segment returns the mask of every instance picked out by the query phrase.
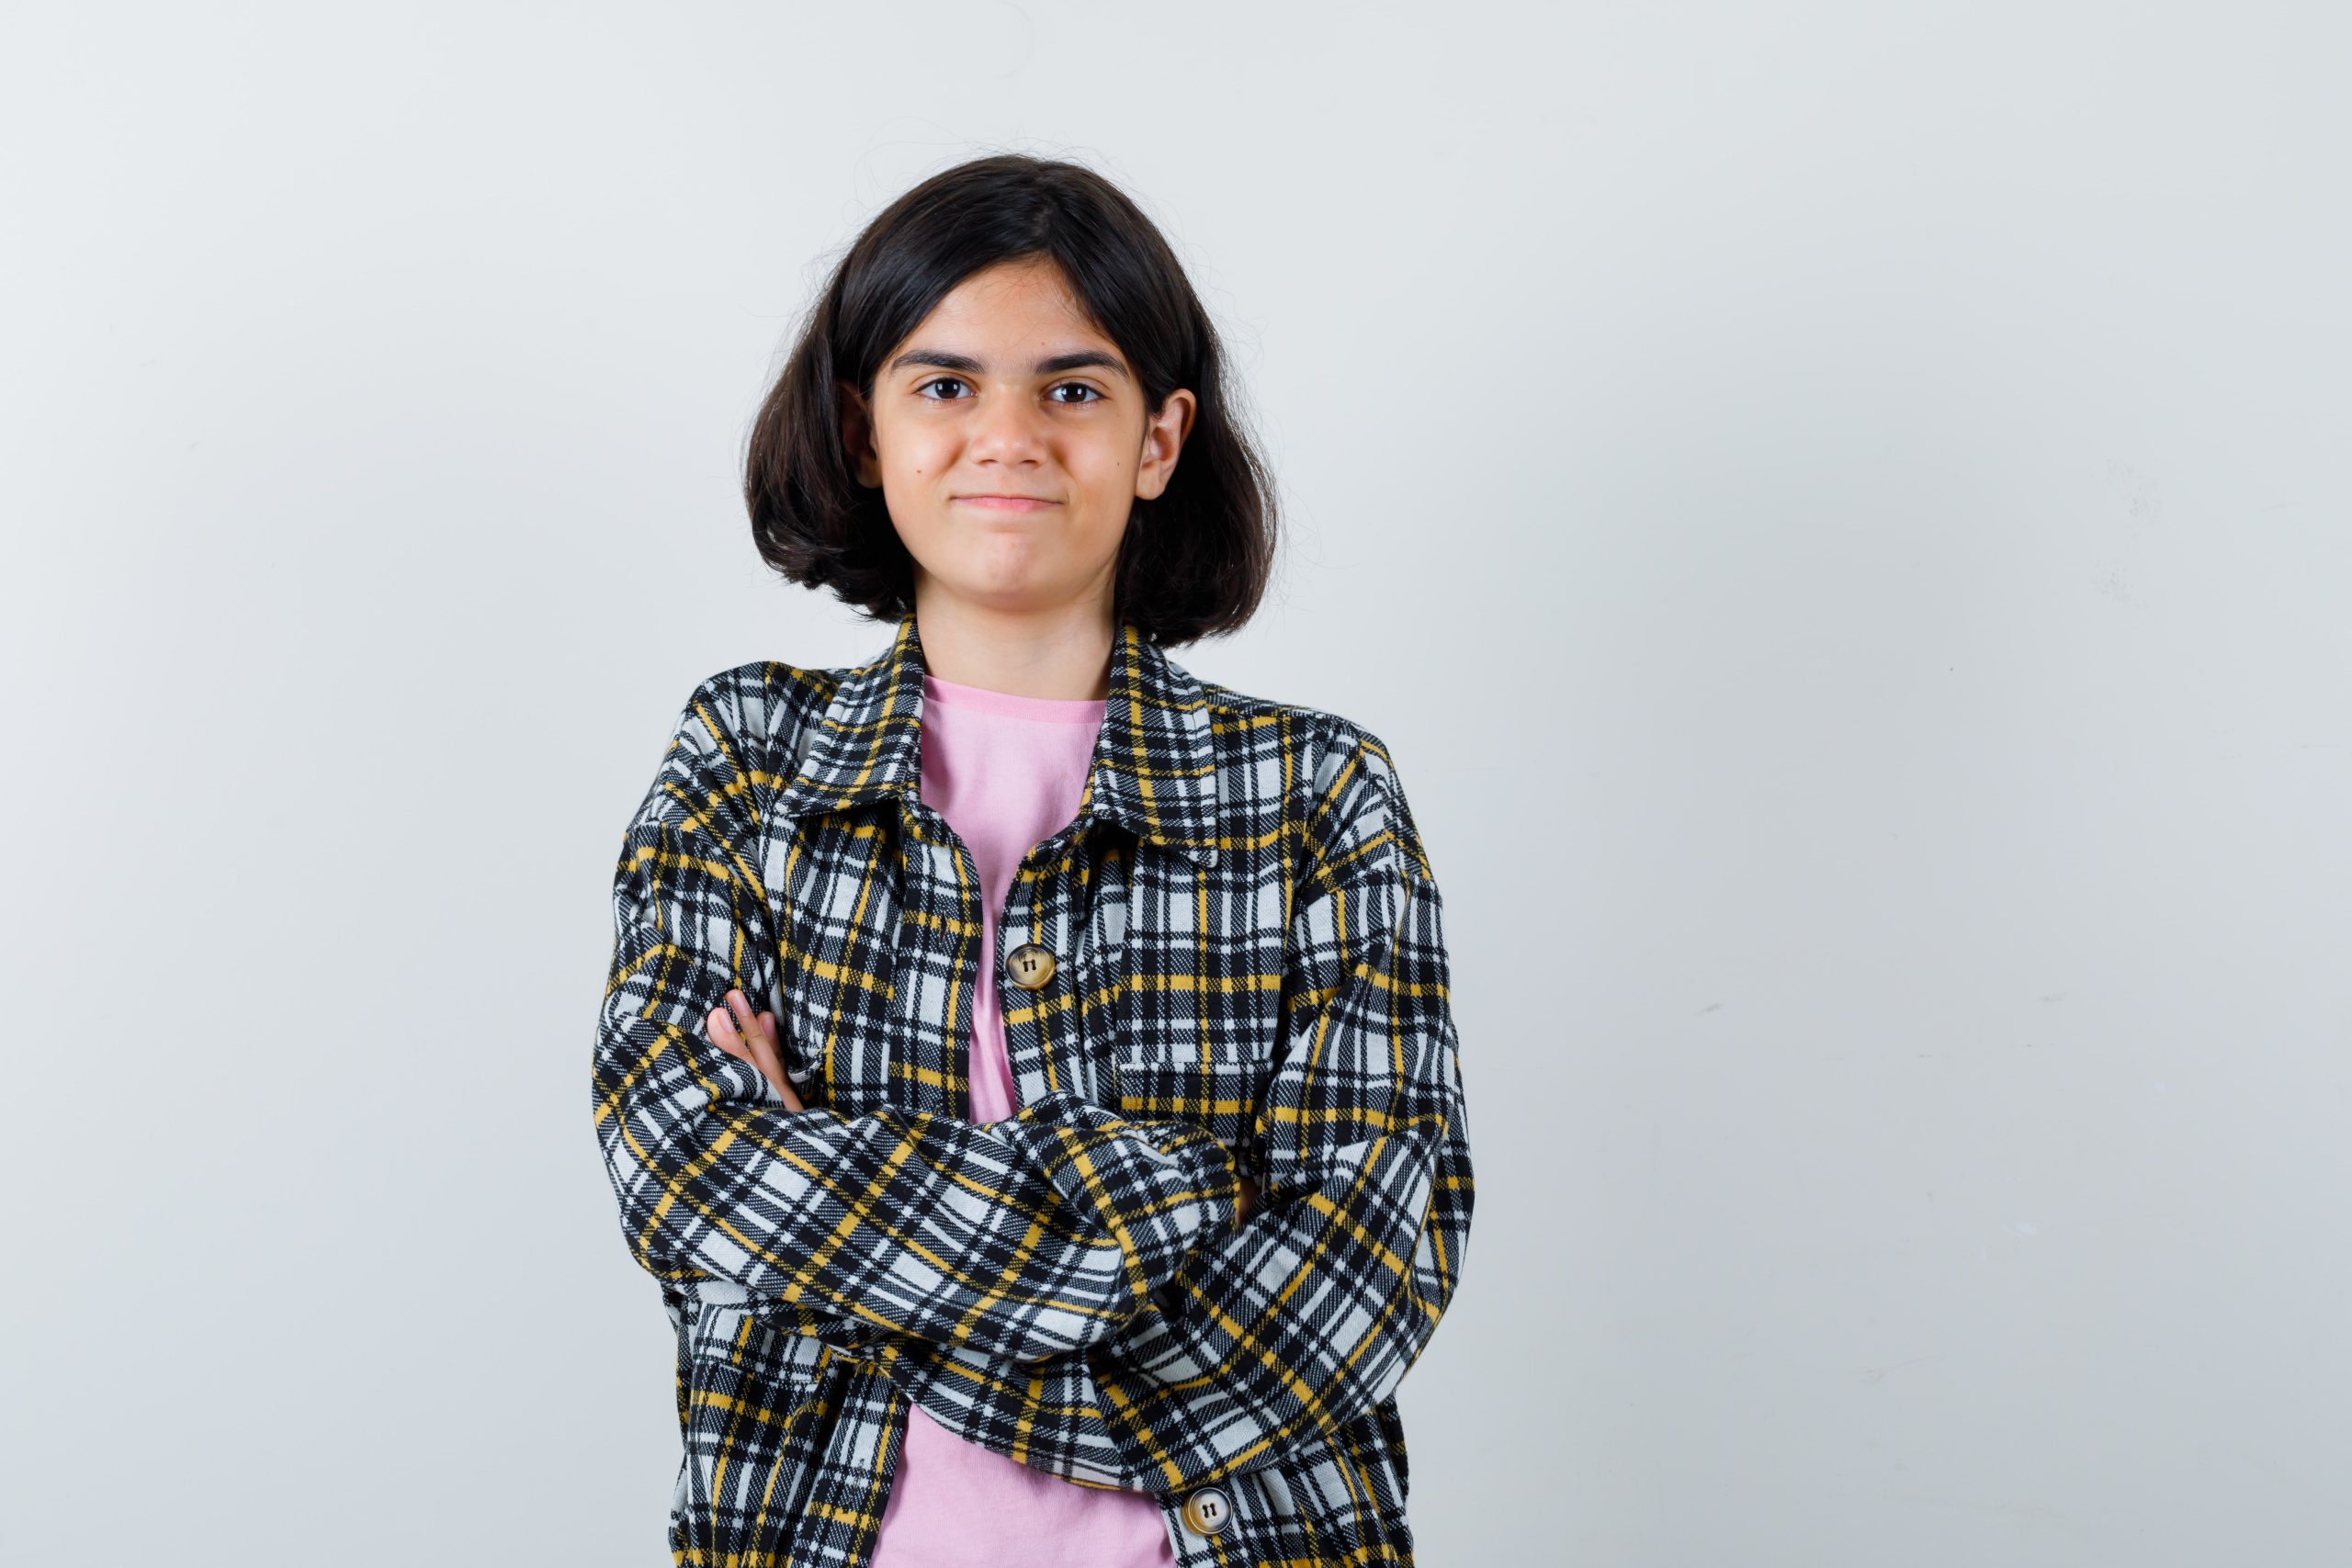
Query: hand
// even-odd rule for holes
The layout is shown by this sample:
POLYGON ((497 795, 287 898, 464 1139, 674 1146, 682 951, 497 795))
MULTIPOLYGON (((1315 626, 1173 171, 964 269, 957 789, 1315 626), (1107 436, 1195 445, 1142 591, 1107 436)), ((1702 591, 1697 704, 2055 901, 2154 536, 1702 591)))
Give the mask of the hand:
POLYGON ((755 1066, 782 1097, 788 1110, 798 1111, 806 1109, 793 1089, 781 1066, 776 1020, 773 1012, 762 1012, 752 1019, 748 999, 739 989, 727 992, 725 1006, 712 1010, 706 1022, 712 1042, 729 1054, 755 1066))

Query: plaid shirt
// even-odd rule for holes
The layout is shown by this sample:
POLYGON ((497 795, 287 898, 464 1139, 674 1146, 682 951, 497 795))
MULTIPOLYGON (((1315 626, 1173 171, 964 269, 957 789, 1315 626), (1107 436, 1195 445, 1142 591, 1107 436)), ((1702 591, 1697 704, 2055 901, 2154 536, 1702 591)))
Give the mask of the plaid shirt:
POLYGON ((966 1438, 1078 1483, 1156 1493, 1183 1565, 1412 1562, 1407 1447, 1393 1396, 1457 1287, 1475 1190, 1438 891, 1389 754, 1375 736, 1330 713, 1250 697, 1193 677, 1126 624, 1114 639, 1106 710, 1074 820, 1023 859, 988 955, 972 857, 919 792, 922 658, 911 614, 882 657, 846 671, 748 662, 698 684, 623 840, 614 888, 616 935, 594 1057, 594 1120, 631 1256, 658 1280, 677 1337, 676 1407, 684 1446, 668 1529, 674 1562, 856 1568, 869 1562, 911 1401, 966 1438), (1020 1109, 989 1124, 965 1119, 976 964, 1039 947, 1054 963, 1003 968, 1004 1032, 1020 1109), (778 1017, 784 1066, 806 1109, 791 1112, 760 1072, 708 1042, 704 1021, 733 987, 778 1017), (1237 1220, 1240 1172, 1261 1194, 1237 1220))

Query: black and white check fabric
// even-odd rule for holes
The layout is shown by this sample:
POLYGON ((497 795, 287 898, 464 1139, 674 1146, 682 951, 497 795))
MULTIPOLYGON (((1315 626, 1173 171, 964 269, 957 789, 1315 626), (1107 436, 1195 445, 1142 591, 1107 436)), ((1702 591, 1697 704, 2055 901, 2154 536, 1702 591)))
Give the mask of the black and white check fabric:
POLYGON ((920 795, 922 653, 911 614, 879 658, 845 671, 752 661, 697 684, 622 844, 614 887, 616 937, 594 1055, 594 1119, 631 1256, 658 1280, 678 1337, 677 1408, 684 1445, 668 1530, 674 1562, 854 1568, 869 1561, 911 1401, 967 1438, 1079 1483, 1155 1492, 1182 1565, 1411 1562, 1407 1450, 1393 1393, 1431 1336, 1459 1281, 1475 1193, 1439 893, 1392 760, 1378 738, 1337 716, 1198 682, 1127 624, 1114 639, 1106 710, 1075 818, 1023 859, 988 953, 972 857, 920 795), (1019 1110, 1002 1122, 969 1122, 966 1064, 978 967, 1033 943, 1056 960, 1043 986, 1000 985, 1019 1110), (807 1109, 791 1112, 759 1072, 708 1042, 704 1020, 733 987, 778 1017, 786 1070, 807 1109), (1240 1173, 1261 1191, 1238 1220, 1240 1173))

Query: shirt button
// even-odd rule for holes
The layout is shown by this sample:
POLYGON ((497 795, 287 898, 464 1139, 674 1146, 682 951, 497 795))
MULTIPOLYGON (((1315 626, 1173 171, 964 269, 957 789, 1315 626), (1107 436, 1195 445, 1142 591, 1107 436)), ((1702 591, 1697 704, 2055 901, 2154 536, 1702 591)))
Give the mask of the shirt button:
POLYGON ((1043 945, 1026 943, 1015 948, 1008 956, 1007 971, 1013 984, 1024 989, 1036 989, 1047 984, 1055 972, 1056 961, 1052 953, 1043 945))
POLYGON ((1182 1512, 1186 1523, 1196 1531, 1204 1535, 1216 1533, 1223 1529, 1229 1516, 1227 1502, 1223 1493, 1216 1488, 1204 1488, 1192 1494, 1183 1503, 1182 1512))

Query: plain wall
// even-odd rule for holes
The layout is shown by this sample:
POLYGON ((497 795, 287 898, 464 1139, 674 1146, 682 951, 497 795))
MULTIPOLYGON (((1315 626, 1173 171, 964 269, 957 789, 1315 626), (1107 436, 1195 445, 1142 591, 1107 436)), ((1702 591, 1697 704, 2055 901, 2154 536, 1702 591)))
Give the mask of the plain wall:
POLYGON ((657 1563, 677 1456, 667 1322, 624 1247, 590 1122, 589 1062, 619 833, 695 682, 746 659, 861 662, 887 636, 759 564, 736 495, 743 431, 796 318, 840 248, 891 196, 950 162, 1005 147, 1080 158, 1123 182, 1167 229, 1223 327, 1280 476, 1289 538, 1277 591, 1245 634, 1174 655, 1204 678, 1349 715, 1391 745, 1445 892, 1479 1195, 1464 1285, 1403 1393, 1421 1562, 1642 1568, 2307 1564, 2347 1559, 2351 845, 2347 24, 2340 6, 2037 5, 68 6, 15 15, 0 59, 0 489, 8 987, 0 1557, 52 1564, 657 1563))

